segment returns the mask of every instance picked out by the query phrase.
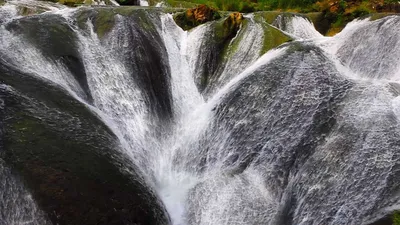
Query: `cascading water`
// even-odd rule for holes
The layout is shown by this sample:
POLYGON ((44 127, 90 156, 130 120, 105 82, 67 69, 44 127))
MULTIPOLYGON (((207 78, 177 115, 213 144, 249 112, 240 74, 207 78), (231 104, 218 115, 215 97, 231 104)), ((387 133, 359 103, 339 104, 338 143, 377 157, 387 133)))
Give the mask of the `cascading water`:
POLYGON ((227 51, 228 57, 227 61, 223 67, 218 73, 220 73, 220 82, 225 83, 231 79, 236 75, 239 74, 256 61, 261 55, 261 47, 263 42, 264 36, 263 28, 261 24, 255 22, 253 16, 251 15, 247 17, 246 22, 243 26, 241 30, 234 39, 232 39, 230 47, 227 51))
POLYGON ((279 15, 275 20, 273 24, 274 25, 278 28, 294 36, 295 38, 300 39, 306 39, 319 38, 323 36, 317 31, 315 29, 312 23, 309 19, 300 16, 288 15, 279 15))
MULTIPOLYGON (((50 8, 44 13, 27 17, 18 16, 18 1, 0 6, 0 64, 53 84, 75 98, 91 112, 100 118, 119 139, 121 153, 128 159, 120 169, 129 171, 136 170, 143 181, 160 199, 174 225, 231 224, 314 224, 368 224, 399 205, 396 183, 399 179, 399 115, 398 54, 399 32, 391 28, 400 24, 397 15, 376 21, 365 20, 351 23, 343 32, 332 38, 322 37, 307 19, 298 16, 278 17, 274 25, 296 40, 262 54, 268 37, 265 33, 265 23, 248 14, 235 37, 221 50, 225 54, 210 73, 207 67, 209 52, 216 50, 206 45, 215 37, 209 34, 216 28, 211 22, 185 32, 175 24, 171 15, 157 9, 79 8, 50 8), (59 30, 65 32, 64 41, 72 44, 70 49, 53 50, 59 30), (198 88, 197 80, 212 72, 213 76, 203 91, 198 88), (40 21, 44 25, 33 33, 26 28, 40 21), (38 38, 49 41, 44 46, 38 38)), ((8 224, 16 223, 43 224, 48 223, 44 213, 39 210, 29 192, 0 160, 1 189, 0 216, 8 224), (12 204, 5 193, 11 193, 18 200, 12 204), (16 210, 5 210, 11 204, 16 210)), ((10 88, 11 84, 0 84, 0 89, 10 88)))
POLYGON ((149 6, 149 5, 148 1, 144 0, 140 0, 140 6, 149 6))

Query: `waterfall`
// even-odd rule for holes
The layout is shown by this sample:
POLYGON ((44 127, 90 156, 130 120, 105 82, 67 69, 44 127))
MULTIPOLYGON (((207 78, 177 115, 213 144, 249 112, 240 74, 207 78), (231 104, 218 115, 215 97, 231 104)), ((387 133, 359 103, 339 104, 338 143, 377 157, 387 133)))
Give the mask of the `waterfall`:
MULTIPOLYGON (((73 9, 56 5, 25 0, 9 2, 0 7, 0 77, 4 68, 50 84, 73 99, 108 128, 118 141, 118 153, 124 160, 118 165, 120 170, 131 174, 161 201, 153 203, 165 209, 173 225, 237 224, 297 224, 302 225, 367 224, 398 208, 400 199, 397 193, 399 154, 400 85, 398 80, 399 70, 399 31, 393 28, 400 24, 399 16, 390 16, 373 22, 368 19, 352 21, 341 33, 333 37, 324 37, 315 30, 309 19, 294 15, 279 15, 272 26, 248 13, 237 34, 221 47, 214 43, 219 21, 207 23, 186 32, 176 25, 171 14, 153 8, 81 7, 73 9), (265 52, 265 43, 272 42, 267 34, 266 29, 271 29, 283 36, 290 36, 294 40, 265 52), (17 8, 28 5, 44 8, 44 13, 28 16, 20 16, 17 8), (209 79, 202 90, 198 83, 207 75, 209 79)), ((25 177, 17 175, 18 167, 9 166, 0 153, 0 219, 7 223, 50 224, 39 195, 22 181, 25 177)), ((5 78, 0 85, 0 90, 14 91, 12 78, 5 78)), ((79 121, 69 133, 80 132, 83 122, 79 121)), ((3 97, 0 91, 0 116, 3 112, 3 97)), ((147 1, 141 1, 141 5, 148 5, 147 1)))
POLYGON ((144 0, 140 0, 140 6, 149 6, 149 5, 148 1, 144 0))
POLYGON ((21 181, 17 178, 5 164, 3 161, 0 161, 0 179, 1 177, 0 188, 1 186, 0 192, 1 196, 0 201, 1 201, 0 208, 2 215, 0 224, 4 225, 9 224, 25 224, 40 225, 49 224, 45 215, 39 208, 29 192, 26 189, 21 181))
POLYGON ((256 61, 261 55, 261 48, 264 37, 263 26, 259 23, 255 23, 253 16, 248 16, 246 19, 246 24, 242 28, 235 38, 231 42, 231 46, 228 50, 228 57, 227 61, 223 67, 222 72, 218 71, 221 74, 219 78, 223 84, 232 79, 235 75, 239 74, 256 61))
POLYGON ((322 37, 322 36, 319 32, 315 30, 314 26, 310 20, 301 16, 291 15, 278 15, 273 24, 280 29, 292 35, 296 38, 301 39, 307 39, 318 38, 322 37))
POLYGON ((349 24, 348 28, 336 37, 339 43, 337 45, 336 53, 344 65, 351 69, 355 73, 362 77, 377 79, 385 79, 398 81, 398 72, 400 68, 398 64, 400 59, 399 46, 399 38, 400 33, 396 30, 391 28, 399 23, 399 16, 392 16, 376 21, 369 22, 368 20, 352 22, 355 24, 349 24), (375 60, 370 56, 374 56, 381 60, 375 60), (355 45, 355 48, 349 45, 355 45))

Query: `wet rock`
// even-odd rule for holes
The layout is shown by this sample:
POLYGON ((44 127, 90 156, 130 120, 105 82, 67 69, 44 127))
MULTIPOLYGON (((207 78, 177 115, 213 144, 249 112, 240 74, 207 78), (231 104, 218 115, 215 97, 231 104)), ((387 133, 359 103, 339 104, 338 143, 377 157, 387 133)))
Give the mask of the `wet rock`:
MULTIPOLYGON (((252 48, 261 49, 253 54, 263 54, 272 49, 292 39, 279 30, 265 22, 265 18, 259 14, 255 15, 253 19, 247 19, 241 14, 236 12, 229 15, 225 20, 213 21, 209 27, 210 36, 202 40, 201 49, 205 49, 200 52, 201 56, 197 68, 201 68, 195 73, 195 82, 201 92, 206 96, 212 93, 226 81, 230 75, 227 78, 224 73, 226 66, 231 67, 227 63, 233 58, 248 66, 245 62, 251 62, 252 60, 248 58, 246 54, 241 46, 247 41, 250 41, 252 48), (248 38, 255 34, 249 35, 249 32, 253 32, 257 29, 256 36, 260 38, 248 38)), ((235 72, 240 73, 240 69, 235 72)))
POLYGON ((109 51, 114 51, 126 62, 130 62, 125 65, 131 72, 133 79, 137 81, 145 94, 147 99, 151 102, 149 105, 153 114, 165 119, 172 117, 172 108, 171 89, 169 84, 170 74, 167 58, 167 53, 161 37, 157 29, 161 24, 159 17, 160 10, 154 9, 146 9, 135 7, 119 7, 114 9, 106 8, 93 8, 78 12, 76 16, 78 24, 82 29, 87 29, 86 21, 93 21, 94 29, 98 36, 102 42, 114 42, 114 47, 109 51), (113 29, 116 22, 115 18, 116 14, 120 17, 119 26, 124 28, 119 30, 113 29), (123 47, 119 44, 124 39, 129 40, 123 47))
POLYGON ((211 21, 216 20, 221 18, 221 17, 217 10, 216 10, 205 5, 201 5, 195 8, 189 9, 185 12, 179 13, 174 16, 174 19, 178 26, 179 25, 183 30, 188 30, 201 24, 211 21))
POLYGON ((208 39, 202 44, 202 48, 207 49, 207 51, 201 51, 205 53, 202 57, 205 59, 202 68, 203 73, 199 77, 199 78, 196 82, 199 89, 203 92, 206 88, 212 78, 217 71, 220 65, 224 59, 224 54, 229 45, 230 42, 235 36, 239 30, 244 20, 244 16, 240 13, 236 12, 231 14, 224 20, 214 21, 211 27, 210 37, 213 37, 208 39))
POLYGON ((18 174, 29 189, 41 209, 46 212, 53 224, 70 225, 83 224, 88 225, 101 224, 105 225, 138 224, 146 225, 168 224, 169 220, 161 204, 150 188, 146 186, 141 176, 133 166, 121 166, 130 164, 120 150, 119 141, 110 129, 87 106, 73 98, 55 84, 24 73, 15 68, 8 65, 4 61, 0 61, 0 98, 4 108, 0 117, 3 132, 1 133, 2 147, 0 157, 18 174))
POLYGON ((233 38, 236 34, 240 28, 241 25, 243 21, 243 16, 241 13, 237 12, 234 12, 230 14, 227 19, 226 18, 223 25, 224 29, 224 38, 233 38))
POLYGON ((31 43, 39 49, 50 59, 64 64, 79 83, 84 92, 81 97, 91 104, 92 98, 87 82, 86 74, 84 70, 84 66, 78 50, 77 42, 77 38, 74 32, 68 24, 65 19, 57 15, 48 15, 45 20, 41 16, 33 17, 27 17, 8 24, 7 29, 25 37, 27 41, 31 43))

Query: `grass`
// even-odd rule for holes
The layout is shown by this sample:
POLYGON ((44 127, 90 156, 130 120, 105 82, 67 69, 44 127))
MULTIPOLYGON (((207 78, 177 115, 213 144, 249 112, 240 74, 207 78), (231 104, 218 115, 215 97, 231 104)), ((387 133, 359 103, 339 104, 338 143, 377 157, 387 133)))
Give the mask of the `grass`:
MULTIPOLYGON (((374 1, 362 0, 187 0, 183 1, 175 0, 165 0, 168 5, 172 7, 191 8, 203 4, 224 12, 233 11, 245 13, 255 12, 266 11, 273 11, 277 13, 285 12, 298 13, 304 13, 310 16, 310 18, 316 25, 316 27, 321 34, 332 36, 341 31, 347 23, 355 19, 369 15, 371 15, 379 18, 386 15, 394 10, 397 10, 396 7, 400 9, 400 3, 397 3, 398 0, 378 0, 374 1), (378 8, 379 8, 380 16, 375 16, 378 8)), ((277 17, 273 14, 262 15, 267 22, 271 22, 277 17)), ((150 0, 154 2, 159 0, 150 0)))
POLYGON ((392 217, 392 221, 393 225, 400 225, 400 212, 398 211, 394 213, 392 217))
POLYGON ((315 0, 243 0, 194 0, 187 0, 183 1, 171 0, 166 0, 167 4, 173 7, 193 7, 197 5, 204 4, 215 8, 219 10, 226 11, 252 12, 257 11, 278 10, 276 9, 285 10, 291 9, 293 11, 303 11, 305 10, 310 11, 313 7, 316 2, 315 0))
MULTIPOLYGON (((396 0, 381 0, 377 1, 359 0, 186 0, 182 1, 178 0, 166 0, 165 2, 172 7, 190 8, 201 4, 205 4, 216 9, 224 11, 237 11, 245 13, 259 11, 270 11, 275 10, 279 11, 307 13, 314 12, 325 12, 329 11, 334 13, 350 15, 354 17, 359 17, 371 13, 376 12, 375 8, 379 5, 384 4, 388 5, 393 4, 398 4, 396 0)), ((155 5, 158 0, 150 0, 150 5, 155 5)))

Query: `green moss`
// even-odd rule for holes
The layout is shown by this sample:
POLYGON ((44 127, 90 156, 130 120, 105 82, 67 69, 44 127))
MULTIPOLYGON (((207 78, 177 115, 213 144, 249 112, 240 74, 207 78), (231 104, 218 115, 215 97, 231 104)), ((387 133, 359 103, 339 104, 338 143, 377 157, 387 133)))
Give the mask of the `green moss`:
POLYGON ((186 15, 186 12, 182 12, 174 15, 174 20, 178 26, 179 26, 184 30, 189 30, 196 26, 194 22, 188 19, 186 15))
POLYGON ((282 14, 282 12, 274 11, 265 11, 261 12, 257 12, 253 14, 257 17, 262 18, 263 18, 265 22, 270 23, 268 24, 272 24, 278 16, 282 14))
POLYGON ((167 0, 166 2, 168 6, 178 8, 193 8, 199 5, 201 3, 196 3, 184 1, 167 0))
POLYGON ((289 43, 286 45, 284 46, 288 46, 288 50, 285 52, 288 54, 292 54, 296 52, 301 52, 305 53, 316 50, 315 49, 315 46, 306 44, 301 42, 294 41, 294 42, 289 43))
POLYGON ((104 37, 108 32, 110 32, 115 24, 115 16, 118 14, 127 17, 132 17, 143 30, 152 32, 156 31, 156 27, 154 23, 150 18, 155 14, 163 12, 165 10, 162 8, 148 8, 144 9, 143 7, 135 6, 121 6, 123 7, 103 8, 98 8, 90 10, 82 10, 77 13, 77 22, 78 26, 82 29, 86 29, 86 23, 90 18, 93 22, 95 31, 100 39, 104 37))
POLYGON ((162 7, 161 10, 166 13, 177 13, 185 11, 185 9, 181 8, 166 7, 162 7))
POLYGON ((137 10, 135 13, 135 15, 140 26, 143 30, 145 32, 150 32, 157 33, 157 29, 154 23, 148 18, 151 18, 147 15, 145 15, 149 12, 146 10, 140 9, 142 10, 137 10))
POLYGON ((321 12, 311 12, 313 13, 309 13, 305 14, 306 17, 311 20, 313 24, 317 24, 319 19, 321 18, 322 14, 321 12))
POLYGON ((84 4, 84 1, 86 0, 59 0, 58 3, 69 6, 74 7, 74 6, 78 6, 84 4))
POLYGON ((107 33, 111 30, 115 23, 115 17, 114 19, 115 14, 112 10, 106 9, 99 9, 97 13, 98 13, 95 20, 94 25, 99 38, 101 38, 107 33))
POLYGON ((263 54, 274 48, 279 46, 282 44, 292 40, 292 39, 283 33, 279 30, 269 25, 265 25, 267 26, 263 26, 264 32, 264 40, 263 47, 261 51, 261 54, 263 54))
POLYGON ((392 221, 393 225, 400 225, 400 211, 395 211, 397 212, 393 213, 392 217, 392 221))
POLYGON ((57 86, 48 82, 7 69, 3 72, 0 66, 0 82, 11 86, 15 91, 1 91, 2 98, 7 106, 3 112, 7 119, 3 124, 2 149, 0 157, 18 173, 26 184, 30 188, 35 199, 41 207, 48 215, 54 224, 121 224, 123 218, 136 224, 162 224, 155 220, 166 221, 162 210, 157 204, 156 200, 139 181, 140 177, 120 170, 124 158, 118 151, 117 139, 105 124, 83 104, 73 98, 57 86))
POLYGON ((398 14, 392 13, 374 13, 369 15, 371 21, 377 20, 388 16, 396 15, 398 14))
POLYGON ((126 16, 130 16, 134 14, 138 9, 143 9, 139 6, 120 6, 122 7, 117 7, 113 9, 114 12, 121 15, 126 16))
MULTIPOLYGON (((256 13, 254 18, 256 22, 262 24, 264 33, 264 39, 263 46, 261 51, 261 55, 276 47, 284 43, 292 40, 291 38, 283 33, 278 29, 270 25, 269 24, 272 24, 275 19, 278 16, 283 14, 279 12, 259 12, 261 13, 256 13), (268 23, 268 24, 267 24, 263 23, 264 21, 268 23)), ((289 16, 295 15, 293 14, 286 14, 289 16)))
MULTIPOLYGON (((245 32, 239 32, 238 35, 236 35, 235 39, 231 43, 227 49, 224 54, 224 56, 228 57, 232 55, 236 52, 238 51, 240 44, 245 34, 245 32)), ((242 31, 245 30, 248 25, 248 20, 244 19, 242 23, 242 27, 241 29, 242 31)))
MULTIPOLYGON (((94 27, 94 29, 100 39, 104 37, 113 27, 115 23, 115 15, 116 13, 110 8, 95 8, 97 9, 89 10, 84 10, 78 11, 78 13, 76 18, 78 26, 82 29, 86 29, 86 22, 90 19, 92 20, 94 27)), ((126 8, 124 7, 119 7, 122 8, 126 8)))
POLYGON ((85 29, 87 20, 90 18, 91 14, 93 14, 93 11, 85 10, 79 10, 76 15, 76 19, 78 27, 81 29, 85 29))
MULTIPOLYGON (((227 19, 223 20, 216 21, 214 24, 214 29, 215 33, 214 38, 216 43, 219 43, 219 45, 227 47, 227 45, 233 37, 235 37, 242 23, 243 25, 244 21, 246 21, 244 18, 239 21, 235 21, 233 22, 229 16, 227 19)), ((248 23, 244 22, 246 23, 244 26, 248 23)))

